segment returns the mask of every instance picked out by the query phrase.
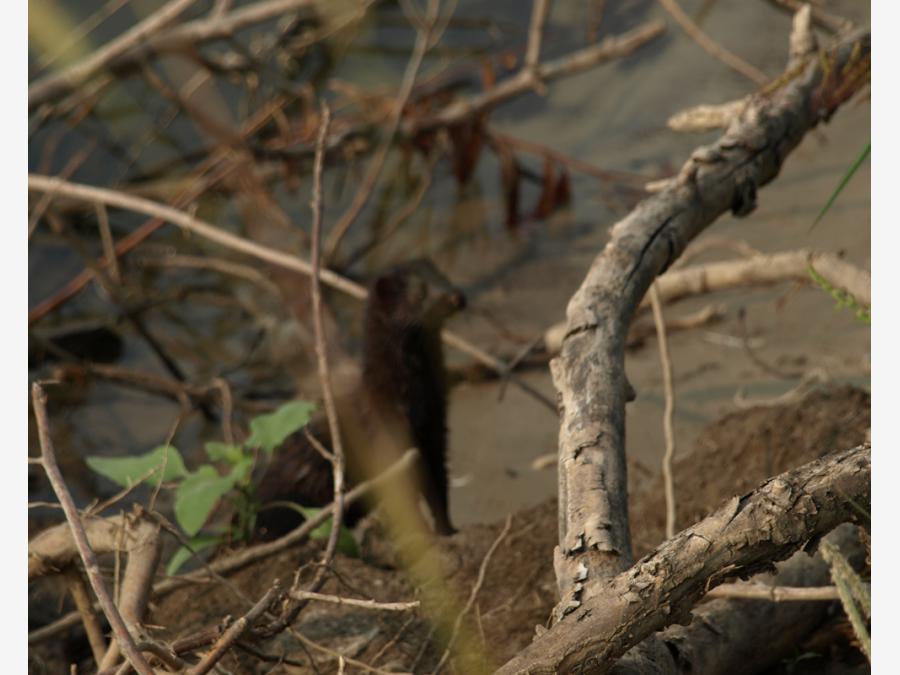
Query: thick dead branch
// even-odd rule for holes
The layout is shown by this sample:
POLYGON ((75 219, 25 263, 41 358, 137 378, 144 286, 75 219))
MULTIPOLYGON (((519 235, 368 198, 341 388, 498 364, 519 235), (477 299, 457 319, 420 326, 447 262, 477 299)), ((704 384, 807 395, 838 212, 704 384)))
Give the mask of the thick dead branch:
MULTIPOLYGON (((829 582, 828 566, 820 555, 811 556, 805 551, 799 551, 789 559, 777 565, 777 575, 759 575, 755 581, 721 585, 706 594, 705 599, 713 599, 696 606, 690 626, 673 625, 660 634, 660 640, 654 642, 664 645, 653 665, 655 675, 681 675, 685 673, 727 673, 731 675, 748 675, 766 670, 796 653, 796 647, 825 619, 833 605, 822 601, 826 595, 834 596, 834 587, 805 586, 829 582), (719 591, 730 593, 741 590, 746 598, 755 597, 758 601, 752 602, 727 595, 721 598, 719 591), (792 598, 817 601, 778 602, 784 588, 792 598)), ((824 539, 859 558, 862 551, 857 527, 844 523, 824 539)), ((633 648, 611 670, 616 675, 642 675, 648 671, 647 665, 633 648)))
POLYGON ((769 568, 774 561, 782 560, 857 515, 853 502, 868 503, 870 498, 871 450, 869 444, 837 452, 769 480, 749 494, 732 499, 712 515, 674 537, 627 570, 587 587, 581 599, 567 608, 569 615, 497 672, 538 674, 567 672, 588 673, 607 673, 619 656, 651 634, 671 624, 689 621, 692 606, 710 589, 734 577, 746 577, 769 568))
MULTIPOLYGON (((869 79, 869 33, 851 35, 818 59, 809 59, 802 69, 794 69, 776 86, 753 99, 717 143, 696 150, 672 185, 640 205, 612 229, 610 242, 595 260, 567 308, 567 331, 560 355, 550 365, 560 398, 562 415, 559 445, 560 542, 553 557, 561 599, 558 614, 564 615, 608 583, 608 578, 626 569, 633 562, 628 521, 624 423, 628 387, 624 369, 624 352, 628 327, 646 290, 657 276, 674 262, 690 241, 726 210, 743 217, 755 209, 757 188, 774 179, 788 153, 799 144, 805 133, 827 119, 869 79)), ((547 646, 565 642, 578 629, 577 619, 567 619, 540 642, 547 646)), ((577 648, 582 655, 613 653, 595 646, 577 648)), ((541 658, 522 656, 510 664, 536 663, 541 658)))
MULTIPOLYGON (((829 583, 830 579, 828 565, 820 555, 811 556, 801 550, 790 559, 778 565, 778 572, 770 581, 723 585, 713 590, 736 588, 769 591, 769 600, 753 602, 735 599, 718 599, 697 606, 691 626, 673 626, 662 633, 661 640, 675 657, 676 667, 672 669, 672 675, 683 672, 740 674, 760 671, 791 655, 800 641, 819 625, 830 609, 828 602, 780 602, 771 600, 773 590, 786 586, 794 592, 821 595, 822 588, 813 585, 829 583), (766 650, 759 650, 760 644, 766 644, 766 650)), ((861 551, 856 526, 845 524, 836 529, 824 539, 838 546, 843 551, 861 551)))

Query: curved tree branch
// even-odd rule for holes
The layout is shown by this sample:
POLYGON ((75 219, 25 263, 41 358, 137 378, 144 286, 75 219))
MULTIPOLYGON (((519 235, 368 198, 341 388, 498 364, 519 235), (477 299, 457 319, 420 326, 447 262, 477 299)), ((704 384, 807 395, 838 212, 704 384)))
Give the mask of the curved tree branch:
POLYGON ((624 431, 625 409, 628 388, 624 368, 624 351, 628 327, 650 283, 677 258, 689 242, 726 210, 743 217, 754 210, 757 187, 774 179, 786 157, 808 131, 826 119, 869 79, 869 32, 851 35, 827 52, 789 70, 775 87, 752 98, 718 142, 695 151, 673 184, 642 203, 612 229, 611 240, 592 265, 567 308, 567 329, 560 356, 551 363, 555 386, 561 395, 562 413, 559 449, 560 544, 554 556, 562 608, 573 599, 572 590, 577 582, 585 589, 630 566, 632 559, 628 521, 624 431))
MULTIPOLYGON (((561 600, 555 613, 556 626, 497 672, 605 672, 616 658, 657 630, 688 614, 694 601, 726 576, 749 573, 786 556, 811 537, 820 536, 850 516, 845 506, 833 504, 827 516, 821 507, 828 494, 809 497, 800 512, 783 511, 773 520, 746 516, 748 503, 736 499, 724 510, 664 544, 653 557, 629 569, 633 560, 628 520, 624 426, 626 404, 631 388, 625 376, 624 352, 629 324, 650 284, 678 258, 689 242, 726 211, 742 217, 755 210, 757 189, 776 177, 784 160, 810 130, 828 118, 868 82, 870 71, 870 32, 857 30, 823 53, 813 54, 808 22, 795 22, 786 72, 771 85, 751 97, 718 141, 695 151, 675 179, 612 228, 610 241, 594 261, 568 306, 566 333, 560 355, 550 363, 561 406, 561 425, 558 449, 559 483, 559 543, 554 552, 554 564, 561 600), (738 520, 746 526, 736 540, 729 539, 738 520), (798 53, 799 44, 806 44, 810 52, 798 53), (792 532, 786 540, 783 526, 792 532)), ((804 476, 788 474, 765 485, 755 496, 762 500, 751 511, 778 513, 780 500, 796 504, 791 491, 804 486, 787 480, 804 476)), ((852 462, 851 473, 865 478, 854 488, 867 491, 868 469, 852 462)), ((825 474, 818 477, 826 484, 834 477, 825 474)))

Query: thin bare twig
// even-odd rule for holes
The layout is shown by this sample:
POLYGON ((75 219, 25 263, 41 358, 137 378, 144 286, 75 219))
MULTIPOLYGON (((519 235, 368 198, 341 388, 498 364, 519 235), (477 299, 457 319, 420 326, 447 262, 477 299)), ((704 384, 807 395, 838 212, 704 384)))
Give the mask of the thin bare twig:
MULTIPOLYGON (((116 207, 147 214, 161 221, 167 221, 223 246, 260 259, 283 268, 309 275, 313 269, 310 263, 294 255, 255 243, 226 231, 182 211, 160 203, 108 189, 73 183, 46 176, 29 173, 28 182, 30 190, 48 192, 89 202, 100 202, 116 207)), ((500 373, 508 372, 508 365, 448 330, 444 330, 441 335, 445 343, 474 358, 500 373)), ((364 300, 367 295, 366 288, 328 269, 322 269, 319 276, 322 282, 359 300, 364 300)), ((539 391, 519 378, 513 377, 512 382, 531 395, 556 414, 556 404, 539 391)))
POLYGON ((139 266, 148 267, 175 268, 183 268, 208 270, 250 281, 267 292, 275 296, 279 295, 278 287, 258 270, 250 266, 223 259, 177 254, 163 256, 158 258, 140 257, 135 261, 139 266))
POLYGON ((279 583, 276 579, 272 586, 247 613, 228 627, 210 651, 202 658, 200 662, 188 671, 188 675, 203 675, 210 671, 251 624, 255 621, 268 609, 279 592, 279 583))
POLYGON ((302 590, 294 590, 290 592, 291 597, 300 600, 312 600, 342 605, 347 605, 376 610, 395 611, 406 611, 420 607, 420 601, 400 602, 380 602, 373 600, 369 600, 353 598, 302 590))
POLYGON ((350 665, 365 672, 371 672, 380 675, 412 675, 407 673, 383 670, 365 663, 343 655, 308 638, 292 628, 289 628, 290 633, 300 642, 305 646, 328 655, 331 658, 339 662, 343 660, 346 665, 350 665))
POLYGON ((106 263, 109 267, 109 274, 111 279, 117 284, 121 284, 121 275, 115 250, 114 240, 111 233, 108 214, 106 207, 102 204, 95 204, 97 219, 106 263))
MULTIPOLYGON (((439 13, 439 0, 429 0, 425 25, 418 30, 413 51, 404 73, 396 100, 382 140, 370 162, 364 178, 350 205, 337 224, 333 227, 324 247, 324 256, 327 263, 333 261, 341 241, 360 213, 370 197, 379 177, 388 153, 399 127, 403 112, 412 90, 424 57, 431 43, 435 23, 439 13)), ((413 17, 407 15, 411 22, 413 17)))
POLYGON ((336 405, 331 384, 331 376, 327 356, 327 350, 323 319, 320 280, 321 255, 320 250, 323 208, 322 201, 322 175, 326 141, 332 113, 323 101, 321 108, 314 167, 311 207, 313 217, 311 251, 312 272, 311 277, 311 296, 318 372, 331 439, 331 462, 333 477, 334 510, 331 528, 322 561, 309 590, 314 592, 323 584, 325 572, 334 555, 343 518, 345 457, 336 405))
MULTIPOLYGON (((665 31, 665 25, 658 21, 652 21, 616 36, 606 38, 600 43, 538 66, 536 74, 539 81, 545 82, 578 73, 604 62, 630 54, 665 31)), ((404 135, 411 137, 420 132, 459 123, 487 111, 516 96, 533 89, 534 75, 522 68, 517 74, 498 83, 493 87, 479 94, 457 100, 433 115, 408 119, 401 127, 404 135)))
MULTIPOLYGON (((833 34, 837 34, 849 30, 853 29, 853 23, 846 19, 837 15, 829 13, 821 7, 817 5, 810 5, 813 22, 818 26, 828 31, 833 34)), ((793 15, 801 9, 805 3, 801 0, 768 0, 770 3, 788 11, 793 15)))
POLYGON ((95 614, 92 601, 88 592, 81 570, 74 564, 67 567, 63 573, 70 593, 82 620, 94 660, 96 664, 100 664, 107 649, 106 640, 103 633, 103 629, 95 614))
POLYGON ((704 33, 690 18, 682 9, 675 0, 659 0, 660 3, 691 39, 695 41, 702 49, 734 70, 748 78, 759 86, 765 85, 770 79, 758 69, 731 52, 704 33))
POLYGON ((675 533, 676 508, 672 465, 675 452, 675 440, 673 422, 675 400, 672 367, 664 317, 656 281, 650 287, 649 292, 658 340, 665 395, 664 425, 665 451, 662 462, 662 472, 664 480, 666 508, 666 538, 672 538, 675 533))
POLYGON ((649 178, 640 175, 621 171, 603 169, 592 164, 568 155, 549 146, 538 143, 533 140, 522 139, 499 131, 492 127, 488 127, 489 136, 499 142, 542 157, 549 157, 555 161, 583 174, 606 181, 624 184, 636 191, 645 192, 644 187, 649 178))
MULTIPOLYGON (((177 208, 185 208, 207 190, 224 180, 239 167, 240 163, 235 161, 230 145, 216 151, 185 179, 185 188, 179 192, 173 201, 173 206, 177 208)), ((91 282, 95 275, 95 270, 89 267, 70 279, 64 287, 29 310, 28 319, 29 326, 42 318, 75 296, 91 282)), ((118 241, 115 247, 116 254, 120 256, 136 247, 168 221, 151 213, 151 218, 131 233, 118 241)), ((241 127, 240 140, 244 140, 266 123, 280 106, 284 104, 284 100, 280 98, 272 105, 266 105, 241 127)), ((105 261, 102 257, 96 262, 102 267, 105 261)))
MULTIPOLYGON (((202 570, 167 579, 155 585, 152 591, 153 597, 159 597, 191 583, 204 582, 210 574, 226 574, 243 568, 257 561, 274 555, 301 541, 311 532, 322 525, 332 516, 334 501, 292 531, 276 540, 256 545, 210 563, 202 570)), ((395 479, 397 475, 406 471, 417 461, 418 451, 410 448, 404 455, 380 475, 372 479, 362 482, 346 493, 344 503, 349 506, 370 493, 395 479)), ((48 625, 29 633, 29 644, 34 644, 56 636, 62 631, 77 623, 78 615, 75 611, 48 625)))
POLYGON ((55 45, 52 54, 42 54, 38 56, 38 62, 33 74, 37 75, 49 66, 74 46, 83 41, 94 29, 124 6, 128 4, 129 0, 109 0, 103 7, 69 31, 62 42, 55 45))
POLYGON ((837 588, 833 586, 810 587, 772 586, 761 583, 754 583, 750 584, 726 584, 712 589, 704 597, 709 598, 721 598, 767 600, 774 602, 797 601, 831 601, 840 599, 837 588))
POLYGON ((46 411, 46 395, 40 383, 36 382, 32 384, 32 401, 42 454, 42 464, 49 481, 63 508, 77 548, 90 582, 103 611, 113 630, 122 652, 140 675, 153 675, 153 671, 138 650, 128 629, 108 593, 95 555, 89 544, 76 507, 58 466, 49 432, 49 424, 46 411))
POLYGON ((475 583, 472 588, 467 602, 455 619, 451 635, 446 648, 438 664, 434 669, 434 673, 439 673, 449 657, 450 653, 457 638, 464 618, 471 610, 476 600, 485 579, 487 568, 494 553, 500 544, 510 531, 512 522, 511 513, 507 518, 503 528, 486 553, 481 563, 475 583))
POLYGON ((549 10, 549 0, 534 0, 529 27, 528 38, 524 62, 524 68, 537 76, 537 69, 539 62, 543 31, 549 10))

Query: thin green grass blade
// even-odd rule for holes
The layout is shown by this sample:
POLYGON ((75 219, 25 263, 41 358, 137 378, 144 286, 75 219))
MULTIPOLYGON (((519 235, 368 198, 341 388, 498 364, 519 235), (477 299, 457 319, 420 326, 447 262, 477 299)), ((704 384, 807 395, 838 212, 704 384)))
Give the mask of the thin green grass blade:
POLYGON ((836 200, 838 196, 861 165, 869 155, 871 143, 869 142, 858 157, 847 171, 838 185, 831 195, 828 200, 815 219, 808 231, 810 233, 813 229, 827 212, 836 200))

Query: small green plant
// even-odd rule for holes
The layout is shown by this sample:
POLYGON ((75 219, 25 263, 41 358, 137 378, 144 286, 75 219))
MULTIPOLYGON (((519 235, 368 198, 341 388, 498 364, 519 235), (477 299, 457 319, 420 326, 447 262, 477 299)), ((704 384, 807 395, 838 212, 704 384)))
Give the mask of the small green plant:
MULTIPOLYGON (((306 401, 293 401, 283 405, 273 412, 255 417, 250 423, 250 436, 241 444, 229 444, 212 441, 203 446, 210 463, 202 464, 193 471, 187 469, 179 451, 172 445, 160 446, 143 455, 132 457, 87 457, 88 467, 125 488, 145 480, 156 488, 162 483, 175 484, 175 519, 187 536, 189 547, 181 547, 168 562, 167 574, 174 574, 194 554, 230 539, 246 539, 253 529, 258 508, 251 478, 258 451, 265 453, 269 459, 286 438, 307 424, 315 406, 306 401), (219 528, 217 532, 200 532, 214 510, 224 498, 231 502, 237 516, 237 523, 219 528)), ((348 531, 341 531, 339 542, 340 549, 351 554, 355 551, 355 543, 348 531)), ((332 523, 328 521, 309 535, 313 539, 323 539, 328 537, 332 523)), ((319 511, 290 503, 308 519, 319 511)))
POLYGON ((813 268, 812 265, 807 265, 807 272, 815 284, 830 294, 837 302, 836 309, 848 308, 855 311, 856 318, 864 323, 871 324, 871 308, 862 304, 851 294, 832 285, 813 268))

